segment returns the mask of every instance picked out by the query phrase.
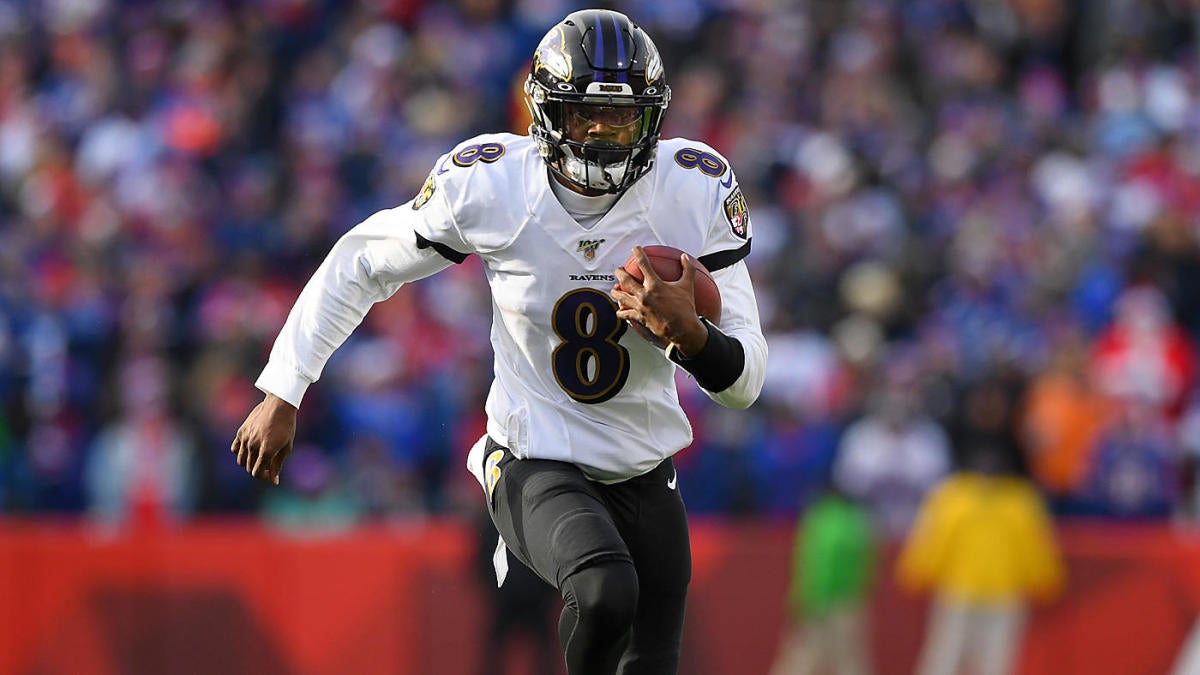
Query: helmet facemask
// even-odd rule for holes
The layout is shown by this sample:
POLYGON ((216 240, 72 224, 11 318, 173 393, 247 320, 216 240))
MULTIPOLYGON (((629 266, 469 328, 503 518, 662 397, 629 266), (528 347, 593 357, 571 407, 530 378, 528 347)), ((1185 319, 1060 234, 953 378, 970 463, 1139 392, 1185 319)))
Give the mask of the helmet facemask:
POLYGON ((539 142, 540 151, 552 170, 562 178, 584 189, 614 194, 622 192, 648 171, 652 162, 665 103, 642 104, 633 97, 573 95, 551 94, 530 78, 526 83, 527 103, 534 121, 530 132, 539 142), (594 128, 604 129, 607 133, 591 137, 587 131, 594 128))

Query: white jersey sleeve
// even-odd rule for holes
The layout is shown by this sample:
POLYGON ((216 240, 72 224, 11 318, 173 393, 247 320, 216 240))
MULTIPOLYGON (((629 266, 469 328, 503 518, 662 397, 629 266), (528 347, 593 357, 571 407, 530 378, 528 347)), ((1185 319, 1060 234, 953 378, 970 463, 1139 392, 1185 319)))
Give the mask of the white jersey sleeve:
POLYGON ((664 142, 660 161, 667 163, 671 184, 665 191, 680 195, 680 209, 702 209, 694 219, 706 228, 699 236, 704 243, 697 257, 713 275, 721 294, 722 312, 719 330, 740 343, 745 357, 742 372, 732 384, 718 392, 703 390, 712 399, 725 407, 746 408, 758 398, 765 378, 767 347, 761 328, 759 314, 749 271, 744 260, 750 251, 752 232, 749 211, 745 197, 727 160, 707 144, 687 139, 673 139, 664 142))
POLYGON ((419 209, 419 201, 429 201, 428 189, 431 184, 428 180, 424 189, 415 199, 401 206, 375 213, 342 236, 302 290, 274 344, 267 364, 255 383, 258 388, 282 398, 298 408, 308 386, 319 378, 328 359, 360 323, 372 305, 391 296, 402 284, 429 276, 449 266, 454 262, 417 233, 454 231, 438 208, 419 209))
POLYGON ((756 299, 745 257, 749 253, 752 236, 750 213, 744 196, 731 168, 728 184, 720 180, 713 208, 714 212, 710 230, 707 258, 716 270, 712 272, 722 295, 722 314, 719 329, 742 344, 745 356, 743 372, 731 386, 719 393, 706 392, 713 400, 727 407, 745 408, 756 400, 764 384, 767 354, 767 345, 761 328, 756 299), (737 262, 726 263, 735 257, 737 262))
POLYGON ((719 329, 741 343, 745 357, 742 373, 729 387, 719 392, 704 391, 708 396, 721 405, 732 408, 746 408, 756 400, 764 384, 767 356, 767 345, 760 326, 759 314, 748 268, 742 260, 731 266, 713 273, 722 297, 722 316, 719 329))

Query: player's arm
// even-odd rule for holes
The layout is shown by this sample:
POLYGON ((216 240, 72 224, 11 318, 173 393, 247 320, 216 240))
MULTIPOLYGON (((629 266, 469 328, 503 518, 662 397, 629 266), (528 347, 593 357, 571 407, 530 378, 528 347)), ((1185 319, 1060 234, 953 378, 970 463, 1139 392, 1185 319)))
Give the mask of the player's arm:
POLYGON ((749 273, 744 261, 751 248, 752 232, 750 215, 746 200, 727 160, 711 147, 699 144, 676 152, 675 163, 689 179, 688 189, 698 189, 693 202, 699 210, 695 216, 705 222, 704 245, 698 256, 699 260, 712 274, 722 297, 722 313, 719 327, 704 321, 707 333, 703 348, 697 353, 671 349, 667 356, 691 374, 708 396, 721 405, 733 408, 746 408, 758 398, 765 377, 767 346, 761 330, 758 312, 749 273))
POLYGON ((766 369, 767 345, 761 330, 755 297, 748 270, 744 262, 740 261, 712 272, 722 296, 722 314, 719 327, 704 321, 708 337, 698 353, 688 354, 680 350, 673 350, 668 354, 672 360, 690 373, 709 397, 723 406, 733 408, 746 408, 756 400, 762 388, 766 369))
POLYGON ((279 472, 293 442, 296 414, 307 387, 317 380, 331 355, 360 323, 372 305, 393 295, 402 284, 432 275, 456 262, 441 252, 415 230, 419 214, 406 205, 374 214, 342 236, 302 290, 275 342, 268 362, 255 384, 267 397, 251 412, 236 435, 231 447, 239 464, 256 477, 278 483, 279 472))
POLYGON ((719 327, 705 322, 709 332, 703 350, 695 355, 671 351, 670 358, 691 373, 708 396, 721 405, 733 408, 746 408, 757 399, 765 378, 767 347, 762 333, 753 286, 745 260, 751 250, 752 232, 750 215, 746 200, 726 160, 706 145, 703 154, 720 173, 707 173, 708 180, 699 181, 709 198, 702 200, 707 218, 705 247, 698 259, 712 274, 722 297, 722 313, 719 327))
POLYGON ((452 261, 429 246, 422 247, 422 240, 413 229, 411 212, 406 206, 376 213, 342 236, 304 287, 275 342, 268 363, 255 384, 261 389, 274 394, 298 408, 308 386, 318 379, 327 360, 361 322, 372 305, 393 295, 403 284, 429 276, 451 265, 452 261))

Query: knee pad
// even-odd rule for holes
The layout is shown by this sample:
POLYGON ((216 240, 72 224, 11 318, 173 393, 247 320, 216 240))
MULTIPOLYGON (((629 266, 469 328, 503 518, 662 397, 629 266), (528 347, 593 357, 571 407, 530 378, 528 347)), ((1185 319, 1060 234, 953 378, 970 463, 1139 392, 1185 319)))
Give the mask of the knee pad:
POLYGON ((637 610, 639 591, 638 577, 631 562, 620 560, 610 560, 582 569, 568 577, 563 586, 563 598, 569 608, 574 610, 580 621, 588 624, 595 630, 620 634, 631 626, 637 610))

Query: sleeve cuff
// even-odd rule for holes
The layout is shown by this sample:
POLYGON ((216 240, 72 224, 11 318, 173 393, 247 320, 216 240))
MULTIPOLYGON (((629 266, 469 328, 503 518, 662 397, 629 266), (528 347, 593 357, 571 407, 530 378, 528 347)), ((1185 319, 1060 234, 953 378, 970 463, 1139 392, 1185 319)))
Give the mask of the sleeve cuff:
POLYGON ((265 393, 273 394, 286 401, 298 409, 305 393, 311 382, 293 369, 285 365, 268 362, 256 381, 255 386, 265 393))

